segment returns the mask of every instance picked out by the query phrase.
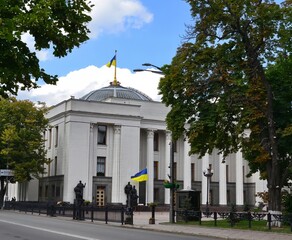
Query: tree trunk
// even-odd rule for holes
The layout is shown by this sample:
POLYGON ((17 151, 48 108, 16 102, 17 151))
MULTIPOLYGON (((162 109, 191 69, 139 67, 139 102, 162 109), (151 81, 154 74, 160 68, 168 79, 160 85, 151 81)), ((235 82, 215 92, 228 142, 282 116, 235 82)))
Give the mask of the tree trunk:
POLYGON ((251 72, 251 79, 255 80, 255 87, 258 80, 259 81, 262 82, 265 92, 266 96, 265 97, 266 105, 267 106, 263 105, 263 109, 266 119, 266 123, 262 127, 263 136, 262 134, 261 139, 262 146, 270 156, 270 159, 266 165, 268 186, 269 198, 269 210, 277 211, 281 211, 281 199, 282 177, 285 177, 280 173, 279 160, 278 147, 276 129, 274 120, 273 105, 273 95, 270 83, 266 79, 264 70, 257 57, 253 52, 249 55, 251 60, 250 65, 252 70, 254 66, 254 71, 251 72))
POLYGON ((281 188, 276 186, 277 187, 271 187, 268 189, 269 197, 269 202, 268 206, 269 210, 277 211, 281 211, 281 188))
POLYGON ((267 93, 267 110, 266 115, 268 123, 268 136, 269 142, 267 150, 271 158, 271 159, 267 165, 268 177, 269 204, 269 210, 281 211, 281 199, 282 179, 283 175, 280 171, 278 147, 276 131, 274 119, 273 106, 273 96, 270 84, 263 78, 267 93))
MULTIPOLYGON (((273 159, 267 164, 268 182, 269 204, 268 205, 269 210, 277 211, 281 211, 281 187, 282 189, 281 180, 282 176, 279 170, 278 163, 277 159, 273 159)), ((274 157, 272 154, 272 158, 274 157)))

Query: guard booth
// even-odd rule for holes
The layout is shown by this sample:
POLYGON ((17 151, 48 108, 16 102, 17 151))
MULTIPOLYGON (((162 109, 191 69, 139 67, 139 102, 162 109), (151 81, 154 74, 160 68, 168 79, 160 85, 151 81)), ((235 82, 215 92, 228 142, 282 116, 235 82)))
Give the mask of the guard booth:
POLYGON ((199 220, 200 204, 201 195, 201 191, 185 190, 181 190, 176 192, 176 212, 177 212, 176 216, 176 220, 179 221, 185 221, 187 216, 187 220, 199 220))

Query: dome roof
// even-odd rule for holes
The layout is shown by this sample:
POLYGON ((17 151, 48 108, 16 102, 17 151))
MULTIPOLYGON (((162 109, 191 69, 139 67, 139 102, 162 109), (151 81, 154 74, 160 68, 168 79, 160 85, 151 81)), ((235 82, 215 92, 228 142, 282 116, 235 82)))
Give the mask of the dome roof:
POLYGON ((99 89, 92 91, 79 99, 93 101, 103 101, 106 99, 115 97, 118 98, 134 100, 147 101, 153 101, 150 97, 143 93, 133 88, 129 88, 123 87, 119 84, 115 85, 111 83, 109 86, 99 89))

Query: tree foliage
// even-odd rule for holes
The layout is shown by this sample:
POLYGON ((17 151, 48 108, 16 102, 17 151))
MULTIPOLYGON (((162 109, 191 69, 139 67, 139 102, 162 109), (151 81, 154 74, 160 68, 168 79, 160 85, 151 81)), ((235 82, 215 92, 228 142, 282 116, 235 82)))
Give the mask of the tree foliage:
POLYGON ((44 171, 43 165, 47 162, 45 155, 44 140, 42 135, 48 126, 48 120, 43 116, 46 110, 45 106, 41 108, 35 107, 33 103, 27 100, 23 101, 19 101, 13 98, 5 100, 1 98, 0 105, 0 160, 1 158, 0 168, 6 168, 7 164, 9 169, 13 169, 15 172, 15 180, 21 182, 29 180, 33 177, 38 177, 38 175, 44 171))
POLYGON ((170 65, 164 68, 166 75, 160 82, 159 87, 162 97, 162 101, 172 108, 167 117, 168 128, 172 131, 174 139, 179 138, 182 134, 186 134, 191 145, 191 153, 197 153, 202 157, 205 153, 210 153, 216 148, 225 156, 242 148, 245 158, 249 160, 252 173, 259 170, 268 181, 268 186, 271 198, 269 204, 270 209, 277 210, 281 209, 281 188, 286 182, 288 175, 288 171, 281 175, 283 170, 291 165, 290 152, 285 146, 290 141, 291 121, 291 78, 286 71, 290 62, 284 60, 289 58, 291 51, 292 15, 291 2, 287 1, 281 5, 277 4, 273 1, 243 0, 203 0, 199 1, 187 0, 190 5, 194 23, 187 28, 186 40, 178 50, 170 65), (269 66, 275 63, 275 59, 280 59, 274 68, 269 66), (280 90, 285 86, 286 92, 280 90), (268 65, 270 70, 266 71, 268 65))
MULTIPOLYGON (((6 168, 14 170, 14 180, 20 182, 30 181, 33 177, 38 178, 39 174, 44 173, 44 164, 48 162, 45 157, 44 139, 42 134, 48 126, 48 122, 44 115, 46 109, 45 107, 39 108, 35 107, 33 103, 29 101, 18 101, 13 98, 8 99, 0 99, 0 169, 6 169, 6 168)), ((4 182, 5 178, 1 178, 1 187, 0 194, 3 198, 5 191, 4 182)))
POLYGON ((57 57, 64 57, 75 47, 87 40, 89 31, 86 25, 92 18, 88 15, 91 9, 90 3, 86 0, 5 0, 1 0, 0 5, 0 96, 6 96, 10 93, 16 95, 19 89, 29 89, 37 87, 37 81, 42 80, 49 84, 55 84, 57 80, 57 76, 48 74, 40 67, 39 60, 34 51, 30 50, 27 44, 21 40, 21 36, 25 33, 29 33, 34 38, 35 42, 34 46, 36 50, 47 49, 53 47, 53 55, 57 57))

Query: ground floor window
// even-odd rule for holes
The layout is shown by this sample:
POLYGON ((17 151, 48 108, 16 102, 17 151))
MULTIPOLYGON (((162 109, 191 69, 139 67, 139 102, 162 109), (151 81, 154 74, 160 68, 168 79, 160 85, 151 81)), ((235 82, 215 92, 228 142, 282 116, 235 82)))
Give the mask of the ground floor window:
POLYGON ((104 157, 97 157, 97 165, 96 176, 105 176, 105 168, 106 158, 104 157))

